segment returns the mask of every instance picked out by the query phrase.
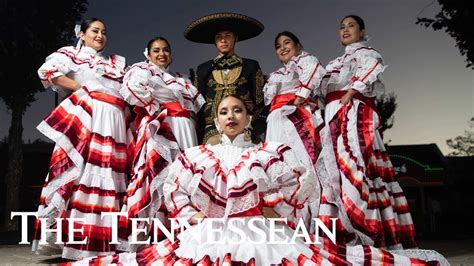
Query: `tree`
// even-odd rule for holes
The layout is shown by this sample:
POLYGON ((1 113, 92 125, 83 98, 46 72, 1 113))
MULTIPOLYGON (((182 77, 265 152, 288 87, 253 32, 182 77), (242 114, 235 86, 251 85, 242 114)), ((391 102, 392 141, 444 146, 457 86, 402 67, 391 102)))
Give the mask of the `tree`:
POLYGON ((0 3, 0 16, 2 20, 0 24, 0 56, 2 63, 0 70, 0 78, 2 85, 0 92, 0 97, 6 105, 12 117, 8 137, 8 148, 9 158, 7 170, 5 177, 6 188, 5 199, 5 212, 3 222, 3 230, 18 230, 18 220, 10 221, 10 211, 19 211, 19 190, 22 173, 22 135, 23 131, 22 120, 23 115, 31 102, 35 101, 35 94, 43 90, 37 75, 37 70, 44 61, 45 57, 62 46, 72 43, 74 35, 74 24, 82 19, 82 15, 86 10, 87 0, 50 0, 46 1, 36 0, 5 0, 0 3))
MULTIPOLYGON (((466 130, 462 136, 458 136, 453 139, 448 139, 446 142, 450 149, 456 150, 447 155, 456 156, 474 156, 474 131, 468 131, 466 130)), ((470 120, 470 126, 469 126, 472 130, 474 127, 474 118, 473 116, 470 120)))
POLYGON ((420 24, 426 27, 432 27, 435 31, 443 29, 452 37, 456 40, 456 45, 459 49, 461 54, 466 57, 467 66, 466 67, 474 69, 474 30, 472 26, 472 21, 474 17, 474 6, 470 1, 460 0, 438 0, 442 10, 436 15, 434 19, 430 18, 417 18, 416 24, 420 24))
POLYGON ((394 123, 394 113, 396 109, 397 105, 396 100, 396 96, 392 91, 391 93, 385 94, 380 95, 376 100, 376 107, 378 112, 380 116, 380 125, 379 131, 383 139, 383 133, 388 129, 392 128, 394 123))

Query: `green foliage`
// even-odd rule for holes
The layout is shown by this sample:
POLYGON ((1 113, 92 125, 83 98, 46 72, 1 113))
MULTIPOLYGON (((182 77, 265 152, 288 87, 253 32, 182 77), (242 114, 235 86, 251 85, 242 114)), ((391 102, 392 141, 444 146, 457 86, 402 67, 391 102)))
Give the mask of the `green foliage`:
POLYGON ((0 27, 0 57, 2 61, 0 68, 0 78, 2 85, 0 96, 10 110, 13 105, 21 105, 23 114, 31 102, 35 101, 35 93, 44 90, 38 78, 37 70, 44 61, 46 56, 65 45, 72 44, 74 39, 74 25, 82 19, 82 15, 86 10, 87 0, 78 0, 6 0, 0 2, 0 16, 1 20, 0 27))
POLYGON ((455 39, 456 45, 459 49, 461 54, 466 57, 467 67, 474 69, 474 28, 472 27, 474 15, 474 6, 472 1, 460 0, 437 0, 441 6, 441 10, 434 18, 418 18, 416 24, 420 24, 426 27, 431 27, 436 31, 442 29, 455 39))
POLYGON ((392 91, 391 93, 385 94, 380 95, 376 100, 376 107, 378 112, 380 116, 380 125, 381 125, 379 130, 382 135, 385 130, 392 128, 394 123, 394 115, 397 105, 396 100, 396 96, 392 91))
MULTIPOLYGON (((448 139, 446 142, 450 149, 452 149, 455 150, 448 155, 455 156, 474 156, 474 131, 470 131, 466 130, 464 133, 464 135, 458 136, 453 139, 448 139)), ((474 118, 473 116, 470 120, 470 128, 473 129, 474 127, 474 118)))

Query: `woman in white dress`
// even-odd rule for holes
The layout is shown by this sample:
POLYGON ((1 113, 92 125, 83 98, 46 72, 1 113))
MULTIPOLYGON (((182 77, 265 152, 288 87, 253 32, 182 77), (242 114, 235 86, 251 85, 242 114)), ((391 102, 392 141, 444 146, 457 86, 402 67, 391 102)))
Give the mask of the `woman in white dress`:
POLYGON ((415 232, 407 201, 399 184, 395 179, 395 172, 384 146, 378 130, 380 120, 375 105, 374 100, 377 93, 383 90, 381 75, 386 68, 380 54, 365 41, 366 30, 364 22, 359 16, 349 15, 342 19, 339 30, 341 42, 345 49, 345 53, 332 61, 326 66, 327 75, 323 81, 323 89, 326 93, 325 121, 329 125, 333 141, 334 149, 341 177, 341 188, 344 207, 354 227, 369 237, 368 241, 362 243, 377 246, 395 249, 416 247, 415 232))
POLYGON ((69 228, 66 219, 62 224, 62 239, 65 244, 56 244, 56 234, 50 232, 46 236, 46 243, 41 243, 41 222, 37 219, 33 248, 37 253, 61 253, 63 258, 76 260, 92 256, 112 254, 115 250, 115 245, 110 245, 112 221, 110 217, 101 218, 101 212, 115 212, 120 211, 127 186, 129 163, 129 149, 133 138, 127 122, 129 116, 126 104, 119 92, 126 67, 125 59, 117 55, 106 56, 103 52, 107 43, 107 37, 105 25, 101 20, 93 18, 83 22, 78 33, 79 42, 77 47, 70 46, 61 48, 46 58, 46 62, 37 70, 44 87, 51 87, 55 90, 63 90, 74 91, 71 95, 62 101, 38 127, 39 131, 56 143, 51 160, 49 172, 41 194, 38 217, 47 219, 43 225, 47 230, 58 227, 54 218, 79 219, 75 221, 75 228, 83 228, 83 234, 73 238, 78 241, 88 238, 83 244, 71 244, 69 240, 69 228))
POLYGON ((326 73, 324 68, 316 57, 304 51, 302 45, 297 36, 290 32, 285 31, 278 34, 275 38, 275 48, 277 56, 283 66, 277 70, 271 73, 264 88, 264 98, 265 104, 270 106, 270 113, 267 119, 266 141, 274 141, 287 144, 298 154, 299 158, 308 169, 313 169, 319 182, 314 190, 321 193, 314 193, 319 198, 313 197, 301 212, 307 224, 313 223, 310 230, 314 231, 314 223, 310 218, 320 218, 327 226, 331 226, 331 218, 338 218, 337 223, 338 232, 337 237, 337 242, 343 244, 353 241, 359 232, 355 231, 342 207, 339 184, 340 178, 328 128, 324 123, 319 105, 322 100, 321 82, 326 73))
MULTIPOLYGON (((194 117, 204 103, 204 99, 190 81, 178 74, 173 74, 168 70, 172 60, 171 46, 164 37, 155 37, 148 42, 145 54, 148 60, 132 65, 125 75, 121 93, 126 101, 133 106, 136 113, 137 138, 133 163, 132 177, 127 191, 126 204, 122 210, 128 213, 128 218, 139 217, 158 218, 165 223, 166 209, 162 203, 163 194, 162 187, 164 180, 168 174, 168 168, 180 151, 197 145, 194 117)), ((120 224, 120 234, 121 244, 118 249, 129 251, 134 250, 139 246, 130 244, 131 224, 122 216, 120 224)), ((151 230, 152 226, 141 223, 139 227, 151 230)))
MULTIPOLYGON (((216 123, 222 138, 220 144, 200 146, 185 150, 172 165, 164 186, 165 201, 171 217, 180 219, 196 225, 179 233, 176 240, 168 239, 135 253, 124 253, 106 257, 93 258, 81 261, 76 265, 105 265, 113 263, 128 265, 322 265, 349 265, 353 263, 359 265, 411 265, 424 265, 422 260, 394 254, 368 246, 359 246, 349 247, 327 243, 321 244, 306 244, 299 238, 289 242, 295 232, 284 224, 272 224, 265 216, 273 216, 271 206, 279 205, 287 210, 285 218, 297 214, 296 209, 300 208, 314 191, 314 171, 308 171, 299 161, 296 154, 286 145, 273 142, 266 142, 259 145, 252 144, 249 135, 245 133, 251 120, 244 102, 239 97, 227 96, 218 105, 216 123), (260 219, 265 222, 255 223, 251 226, 251 219, 260 219), (222 218, 221 224, 210 218, 222 218), (276 194, 284 196, 274 202, 276 194)), ((415 256, 443 260, 436 252, 428 252, 431 257, 419 251, 415 256)))
POLYGON ((195 123, 194 118, 197 113, 205 102, 204 98, 192 84, 190 80, 177 73, 170 72, 169 68, 172 62, 172 56, 171 47, 168 41, 162 37, 156 37, 149 41, 145 53, 148 60, 132 65, 125 75, 121 93, 127 102, 132 105, 144 108, 148 115, 153 115, 166 109, 167 113, 165 121, 169 124, 181 150, 185 149, 198 145, 195 129, 195 123))

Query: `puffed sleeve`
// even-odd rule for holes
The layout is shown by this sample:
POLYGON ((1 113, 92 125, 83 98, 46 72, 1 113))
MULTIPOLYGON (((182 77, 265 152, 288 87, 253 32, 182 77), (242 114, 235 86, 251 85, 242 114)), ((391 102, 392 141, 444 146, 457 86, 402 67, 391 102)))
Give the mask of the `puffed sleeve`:
POLYGON ((296 71, 298 75, 299 83, 297 90, 296 95, 307 99, 310 95, 320 95, 317 91, 320 88, 321 82, 326 73, 325 69, 320 63, 316 57, 308 54, 303 54, 296 63, 296 71))
POLYGON ((176 73, 176 80, 180 83, 181 87, 181 93, 183 97, 183 102, 181 103, 186 110, 191 111, 195 113, 197 113, 205 103, 205 100, 198 90, 192 83, 189 79, 185 77, 181 74, 180 73, 176 73))
POLYGON ((188 160, 185 152, 178 157, 170 167, 170 171, 164 183, 163 190, 166 207, 170 212, 169 216, 173 218, 182 218, 187 219, 188 222, 198 211, 192 203, 191 196, 200 179, 195 177, 192 165, 188 160))
POLYGON ((361 49, 354 54, 357 65, 356 75, 352 78, 352 82, 350 88, 354 89, 364 94, 367 92, 369 86, 376 81, 379 80, 379 75, 384 71, 387 66, 383 65, 383 60, 380 54, 376 51, 372 49, 361 49))
MULTIPOLYGON (((259 178, 259 190, 263 192, 264 200, 264 205, 273 207, 278 213, 284 217, 297 217, 298 210, 302 209, 309 198, 319 194, 319 187, 316 177, 315 172, 305 168, 299 160, 293 150, 288 146, 283 144, 272 142, 264 143, 259 155, 260 159, 267 178, 259 178)), ((252 168, 253 174, 257 178, 259 177, 258 168, 252 168)))
POLYGON ((79 67, 72 59, 78 51, 73 47, 63 47, 58 50, 47 57, 44 64, 38 69, 38 74, 40 79, 42 83, 45 88, 50 87, 55 91, 58 91, 58 87, 52 83, 52 79, 56 78, 60 76, 66 75, 71 72, 76 72, 79 67))
POLYGON ((266 105, 270 105, 272 101, 277 94, 279 90, 279 84, 282 84, 279 82, 274 81, 274 75, 278 75, 274 73, 276 72, 272 73, 271 73, 268 79, 263 88, 264 96, 264 104, 266 105))
POLYGON ((144 107, 151 116, 160 109, 159 101, 158 103, 153 96, 153 88, 150 83, 150 79, 152 76, 152 72, 148 68, 146 63, 137 63, 132 66, 127 72, 124 77, 122 86, 120 90, 120 93, 129 104, 144 107))

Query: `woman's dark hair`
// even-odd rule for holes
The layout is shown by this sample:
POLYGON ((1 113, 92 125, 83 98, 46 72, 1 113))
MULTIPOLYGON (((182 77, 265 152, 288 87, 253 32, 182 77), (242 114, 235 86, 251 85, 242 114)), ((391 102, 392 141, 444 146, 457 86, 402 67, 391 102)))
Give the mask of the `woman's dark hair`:
MULTIPOLYGON (((252 113, 249 108, 245 100, 240 97, 240 96, 233 94, 227 94, 223 96, 217 105, 218 108, 221 103, 222 101, 229 97, 232 97, 237 99, 241 102, 242 102, 246 110, 246 112, 248 115, 252 115, 252 113)), ((216 110, 216 118, 218 115, 218 109, 217 107, 216 110)))
POLYGON ((171 47, 170 44, 166 38, 159 36, 158 37, 154 37, 154 38, 148 41, 147 46, 148 51, 148 55, 150 55, 150 52, 152 44, 156 41, 159 40, 166 42, 167 45, 170 51, 171 51, 171 47))
POLYGON ((290 38, 295 44, 300 46, 301 48, 302 46, 302 45, 300 41, 296 35, 291 32, 287 31, 283 31, 283 32, 278 33, 276 37, 275 36, 274 45, 276 50, 278 38, 280 38, 282 36, 286 36, 290 38))
POLYGON ((364 20, 360 17, 356 15, 348 15, 346 16, 342 19, 340 23, 342 23, 345 19, 351 17, 349 18, 353 18, 356 21, 359 26, 360 31, 365 29, 365 25, 364 20))
POLYGON ((80 30, 81 32, 86 33, 87 29, 91 26, 91 24, 97 21, 101 22, 105 27, 105 23, 101 20, 97 18, 90 18, 86 20, 81 23, 80 30))

